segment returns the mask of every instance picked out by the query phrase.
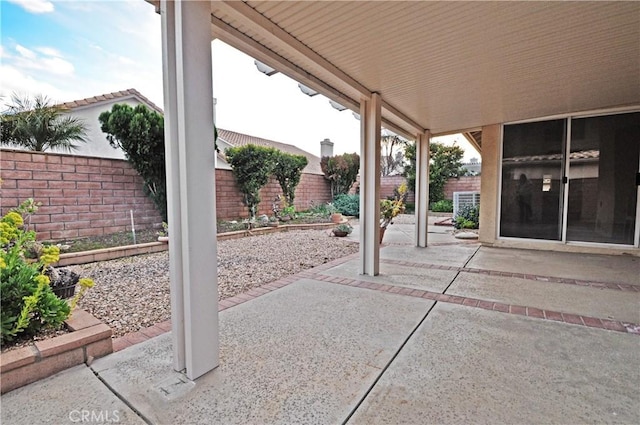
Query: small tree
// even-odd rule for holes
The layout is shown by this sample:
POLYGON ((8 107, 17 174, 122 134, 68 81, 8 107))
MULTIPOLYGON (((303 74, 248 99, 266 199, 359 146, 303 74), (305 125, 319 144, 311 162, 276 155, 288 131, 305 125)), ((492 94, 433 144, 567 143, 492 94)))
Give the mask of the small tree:
POLYGON ((85 143, 87 129, 82 120, 65 114, 65 109, 60 106, 52 105, 50 99, 42 95, 36 95, 33 100, 28 97, 21 98, 16 94, 12 94, 12 103, 0 117, 1 137, 0 141, 2 145, 17 146, 33 151, 61 150, 71 152, 80 146, 74 142, 85 143))
POLYGON ((388 176, 397 175, 402 173, 405 160, 404 150, 407 144, 407 141, 396 135, 384 135, 381 139, 381 176, 388 176))
MULTIPOLYGON (((430 149, 429 186, 429 203, 431 204, 444 199, 444 186, 449 178, 455 178, 466 175, 467 171, 462 164, 462 159, 464 155, 464 150, 456 145, 449 146, 436 142, 430 142, 430 149)), ((408 163, 405 167, 404 174, 410 190, 415 191, 416 167, 416 147, 414 142, 407 145, 405 153, 408 163)))
POLYGON ((357 153, 346 154, 329 157, 322 157, 320 165, 326 179, 330 180, 331 184, 331 195, 333 199, 340 194, 347 193, 357 178, 360 166, 360 158, 357 153))
POLYGON ((226 157, 231 167, 240 191, 244 197, 244 203, 248 207, 251 220, 255 219, 258 205, 261 200, 259 194, 260 189, 267 184, 274 169, 277 154, 275 149, 249 144, 245 146, 229 148, 225 152, 226 157))
POLYGON ((107 139, 112 147, 122 149, 125 153, 127 159, 143 179, 146 190, 161 214, 163 221, 167 221, 166 170, 165 166, 164 125, 163 116, 143 105, 137 105, 135 108, 125 104, 115 104, 111 111, 106 111, 100 114, 99 119, 102 131, 107 134, 107 139))
POLYGON ((279 184, 283 192, 287 205, 293 206, 294 202, 296 188, 300 181, 302 172, 308 163, 308 159, 303 155, 295 155, 286 153, 276 150, 275 155, 275 164, 273 173, 279 184))

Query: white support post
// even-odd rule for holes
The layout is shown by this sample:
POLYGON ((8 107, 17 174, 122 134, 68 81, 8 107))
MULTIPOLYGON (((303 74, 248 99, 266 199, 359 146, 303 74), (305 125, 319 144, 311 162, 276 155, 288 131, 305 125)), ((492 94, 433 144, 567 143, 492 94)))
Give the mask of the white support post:
POLYGON ((177 118, 176 59, 175 36, 175 6, 173 1, 162 1, 161 6, 163 61, 165 151, 168 222, 170 230, 170 248, 169 253, 170 261, 171 306, 173 358, 173 366, 175 370, 180 371, 186 368, 185 358, 184 321, 184 306, 182 272, 182 250, 172 247, 181 247, 181 234, 182 234, 180 214, 179 165, 178 137, 177 118))
POLYGON ((210 2, 166 1, 161 2, 162 23, 165 109, 165 129, 167 173, 172 320, 174 363, 175 370, 185 370, 188 379, 196 379, 219 365, 216 220, 215 209, 214 129, 211 117, 213 116, 210 12, 210 2))
POLYGON ((379 259, 380 209, 379 205, 380 199, 380 164, 381 120, 381 96, 377 93, 373 93, 371 98, 363 98, 360 105, 361 127, 361 153, 360 178, 360 273, 372 276, 379 275, 379 259))
POLYGON ((416 176, 415 189, 416 247, 427 247, 428 231, 429 187, 428 181, 429 171, 429 163, 430 157, 429 153, 430 137, 430 133, 428 130, 426 133, 418 134, 416 138, 416 176))

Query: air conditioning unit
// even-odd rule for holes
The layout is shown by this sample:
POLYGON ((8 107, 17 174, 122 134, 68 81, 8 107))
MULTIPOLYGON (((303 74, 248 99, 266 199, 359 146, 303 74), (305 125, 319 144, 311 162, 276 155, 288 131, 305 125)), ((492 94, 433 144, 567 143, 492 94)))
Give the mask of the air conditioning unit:
POLYGON ((456 217, 460 208, 467 205, 474 206, 480 204, 480 192, 468 191, 470 192, 453 192, 453 217, 456 217))

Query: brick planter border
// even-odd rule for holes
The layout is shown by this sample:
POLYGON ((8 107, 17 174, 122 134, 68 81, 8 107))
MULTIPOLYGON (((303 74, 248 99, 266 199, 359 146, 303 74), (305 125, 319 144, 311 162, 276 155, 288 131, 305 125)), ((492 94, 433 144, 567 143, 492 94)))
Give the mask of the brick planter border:
POLYGON ((37 342, 25 347, 3 353, 0 357, 0 391, 2 394, 52 375, 68 368, 84 363, 90 364, 94 358, 98 358, 113 352, 112 330, 89 313, 77 308, 65 323, 70 333, 37 342))
MULTIPOLYGON (((59 267, 103 261, 111 260, 131 256, 160 252, 168 250, 168 243, 160 242, 151 242, 147 243, 108 248, 72 253, 60 254, 60 260, 52 266, 59 267)), ((265 227, 254 229, 250 232, 254 235, 259 235, 278 232, 284 232, 292 230, 318 230, 331 229, 337 225, 333 223, 314 223, 310 224, 300 224, 280 225, 276 227, 265 227)), ((246 236, 250 236, 246 230, 222 233, 217 234, 217 240, 226 240, 242 238, 246 236)), ((346 223, 347 219, 342 221, 346 223)))

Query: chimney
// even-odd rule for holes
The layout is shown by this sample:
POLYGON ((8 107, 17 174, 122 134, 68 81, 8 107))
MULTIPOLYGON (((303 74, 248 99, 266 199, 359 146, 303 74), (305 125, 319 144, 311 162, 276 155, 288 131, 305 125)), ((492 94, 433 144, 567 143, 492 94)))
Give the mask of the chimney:
POLYGON ((329 156, 329 157, 333 156, 333 147, 334 143, 330 141, 331 140, 327 138, 320 142, 321 148, 321 157, 329 156))

